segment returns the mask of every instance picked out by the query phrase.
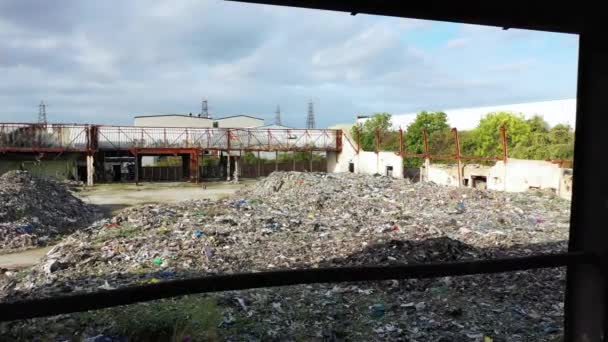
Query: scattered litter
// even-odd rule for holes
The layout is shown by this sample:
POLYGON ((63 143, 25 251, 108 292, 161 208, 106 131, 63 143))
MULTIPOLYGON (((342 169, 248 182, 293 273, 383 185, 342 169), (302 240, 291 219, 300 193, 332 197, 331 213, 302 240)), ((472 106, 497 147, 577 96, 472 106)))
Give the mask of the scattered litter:
POLYGON ((385 306, 382 304, 375 304, 370 307, 371 310, 370 315, 370 316, 374 318, 379 318, 385 315, 385 306))
MULTIPOLYGON (((101 286, 123 287, 198 276, 285 269, 444 262, 560 252, 567 249, 570 203, 550 194, 509 193, 442 186, 431 183, 412 183, 381 176, 286 172, 276 172, 252 186, 238 192, 236 199, 202 200, 160 205, 150 204, 121 210, 113 219, 97 221, 87 229, 73 233, 47 254, 40 264, 20 277, 0 275, 0 300, 6 301, 62 295, 63 284, 70 284, 74 293, 95 291, 101 286), (539 230, 538 217, 544 220, 539 230)), ((547 341, 563 330, 562 324, 565 271, 561 268, 486 275, 384 281, 361 283, 320 284, 266 288, 210 294, 217 299, 221 314, 220 331, 234 340, 292 340, 299 335, 304 340, 344 340, 479 341, 506 340, 547 341), (253 323, 258 334, 254 338, 248 329, 253 323)), ((14 322, 14 332, 30 329, 25 323, 14 322)), ((43 318, 35 326, 46 326, 43 318)))

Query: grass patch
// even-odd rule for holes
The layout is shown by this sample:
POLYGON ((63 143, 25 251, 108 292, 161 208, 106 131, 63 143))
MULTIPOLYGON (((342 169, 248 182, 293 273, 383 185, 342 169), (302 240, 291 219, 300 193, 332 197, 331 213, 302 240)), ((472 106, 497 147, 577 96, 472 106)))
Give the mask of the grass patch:
POLYGON ((80 314, 80 320, 84 323, 90 322, 90 324, 102 327, 109 327, 107 333, 115 334, 127 337, 129 341, 170 341, 181 342, 186 340, 195 341, 215 341, 219 339, 218 326, 222 319, 222 315, 215 298, 202 296, 186 296, 182 298, 162 300, 153 302, 136 304, 127 306, 102 310, 80 314))

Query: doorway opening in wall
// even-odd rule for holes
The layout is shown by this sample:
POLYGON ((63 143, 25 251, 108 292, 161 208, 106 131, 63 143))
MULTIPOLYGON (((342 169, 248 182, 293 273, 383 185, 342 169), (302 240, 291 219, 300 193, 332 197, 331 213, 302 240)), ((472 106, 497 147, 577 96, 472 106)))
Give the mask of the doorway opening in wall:
POLYGON ((87 179, 86 166, 82 166, 81 165, 77 166, 77 179, 78 181, 82 181, 87 179))
POLYGON ((391 177, 392 177, 393 171, 393 166, 386 166, 386 176, 391 177))
POLYGON ((120 182, 121 180, 121 165, 119 164, 115 165, 112 165, 112 169, 113 173, 112 174, 113 176, 112 181, 116 182, 120 182))
POLYGON ((348 169, 350 173, 354 173, 354 163, 350 162, 349 165, 348 169))
POLYGON ((466 179, 466 177, 463 181, 464 186, 467 187, 469 186, 469 179, 466 179))
MULTIPOLYGON (((486 189, 487 187, 487 177, 485 176, 471 176, 472 184, 473 188, 482 189, 486 189)), ((465 185, 468 185, 468 183, 466 179, 465 181, 465 185)))

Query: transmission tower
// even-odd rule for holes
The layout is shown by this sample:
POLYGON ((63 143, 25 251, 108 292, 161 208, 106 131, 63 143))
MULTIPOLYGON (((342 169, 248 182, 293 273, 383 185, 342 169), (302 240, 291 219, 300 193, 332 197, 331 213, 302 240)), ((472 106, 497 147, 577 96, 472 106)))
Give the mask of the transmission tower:
POLYGON ((315 122, 314 109, 312 99, 308 104, 308 113, 307 117, 306 124, 307 129, 311 129, 315 128, 315 122))
POLYGON ((275 125, 281 126, 282 124, 280 108, 281 107, 277 105, 277 108, 275 112, 275 125))
POLYGON ((38 121, 39 124, 47 124, 46 108, 46 104, 42 101, 41 101, 39 106, 38 121))
POLYGON ((201 113, 199 116, 199 117, 210 118, 208 108, 208 104, 207 100, 203 100, 202 103, 201 113))

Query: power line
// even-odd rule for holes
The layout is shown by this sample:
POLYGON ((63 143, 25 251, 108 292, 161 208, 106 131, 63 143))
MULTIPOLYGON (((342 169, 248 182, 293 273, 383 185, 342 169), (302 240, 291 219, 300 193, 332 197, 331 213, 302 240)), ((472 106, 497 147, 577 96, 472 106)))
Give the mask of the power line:
POLYGON ((281 126, 282 124, 281 116, 280 107, 281 106, 277 105, 277 108, 275 112, 275 125, 281 126))
POLYGON ((43 100, 42 102, 41 100, 39 107, 38 119, 38 123, 43 124, 47 124, 46 105, 43 100))
POLYGON ((312 100, 308 103, 308 113, 307 117, 306 124, 307 129, 314 129, 316 125, 315 123, 314 106, 312 100))
POLYGON ((199 115, 199 117, 210 118, 208 108, 208 102, 207 100, 203 100, 202 103, 201 112, 199 115))

